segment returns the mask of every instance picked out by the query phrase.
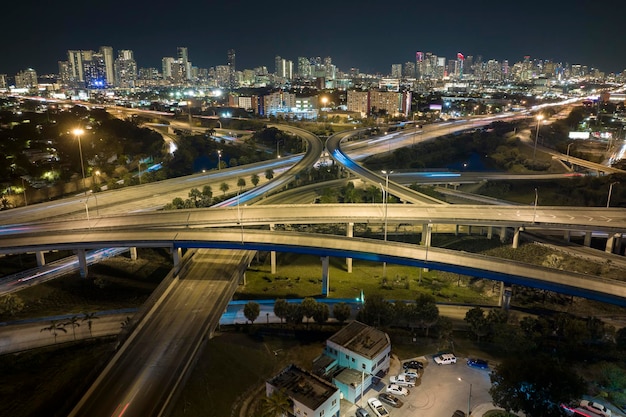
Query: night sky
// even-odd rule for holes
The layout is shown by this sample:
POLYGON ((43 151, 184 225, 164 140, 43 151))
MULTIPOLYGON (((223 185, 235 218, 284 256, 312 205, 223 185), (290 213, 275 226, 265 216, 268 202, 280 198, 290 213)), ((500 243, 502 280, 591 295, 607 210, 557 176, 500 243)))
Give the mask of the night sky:
POLYGON ((135 0, 98 2, 67 0, 56 2, 37 0, 14 0, 2 6, 0 72, 13 76, 16 72, 31 67, 41 74, 58 72, 57 60, 67 60, 67 49, 98 50, 102 45, 112 46, 116 55, 119 49, 133 49, 138 67, 161 67, 161 57, 177 55, 177 46, 186 46, 193 65, 203 68, 226 64, 227 49, 235 49, 237 70, 264 65, 273 73, 275 55, 294 61, 294 70, 299 56, 331 56, 335 65, 345 72, 354 66, 367 73, 389 73, 392 64, 414 61, 416 51, 430 52, 452 60, 458 52, 487 59, 509 60, 510 65, 528 55, 535 58, 586 65, 608 72, 620 72, 626 69, 626 1, 596 2, 574 0, 557 2, 530 0, 525 2, 491 1, 440 1, 398 0, 390 2, 325 0, 302 2, 278 0, 272 2, 250 1, 191 1, 135 0))

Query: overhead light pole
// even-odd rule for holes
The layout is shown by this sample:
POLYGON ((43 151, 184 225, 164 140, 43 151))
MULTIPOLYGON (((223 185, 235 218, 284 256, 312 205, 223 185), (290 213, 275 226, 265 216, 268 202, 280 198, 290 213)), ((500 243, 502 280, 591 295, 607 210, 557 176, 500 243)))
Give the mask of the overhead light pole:
POLYGON ((81 141, 81 137, 84 133, 84 130, 81 128, 74 128, 73 133, 76 137, 78 142, 81 167, 82 175, 82 186, 86 196, 87 193, 86 190, 85 177, 85 173, 83 157, 82 150, 81 141))
POLYGON ((217 150, 218 158, 218 172, 221 168, 221 150, 217 150))
POLYGON ((540 126, 540 122, 544 119, 544 115, 540 114, 536 116, 537 122, 536 132, 534 144, 533 155, 533 163, 535 160, 536 156, 536 152, 538 137, 539 130, 540 126))
POLYGON ((466 383, 469 384, 468 406, 467 410, 467 417, 470 417, 471 411, 471 406, 472 388, 472 383, 465 381, 461 378, 459 376, 458 380, 466 383))

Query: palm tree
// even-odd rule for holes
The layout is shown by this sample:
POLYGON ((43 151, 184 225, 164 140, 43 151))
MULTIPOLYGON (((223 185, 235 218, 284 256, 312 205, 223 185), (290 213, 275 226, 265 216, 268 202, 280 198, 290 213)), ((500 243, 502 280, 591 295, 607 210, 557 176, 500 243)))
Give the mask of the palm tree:
POLYGON ((263 399, 262 412, 262 417, 282 417, 288 414, 292 409, 292 404, 289 398, 283 391, 279 390, 274 390, 270 396, 263 399))
POLYGON ((48 331, 53 334, 55 343, 57 338, 58 331, 62 331, 66 333, 67 333, 67 331, 64 327, 64 323, 62 323, 56 320, 53 320, 50 322, 50 326, 45 327, 40 330, 41 331, 39 332, 48 331))
POLYGON ((90 336, 92 336, 92 326, 93 320, 98 319, 100 318, 98 317, 97 317, 95 312, 90 313, 82 312, 83 316, 82 321, 86 321, 87 322, 89 333, 90 331, 90 336))
POLYGON ((274 171, 271 169, 267 169, 265 172, 265 177, 268 181, 269 180, 273 179, 274 175, 274 171))
POLYGON ((258 174, 252 174, 251 178, 251 182, 255 188, 258 184, 260 180, 258 174))
POLYGON ((228 183, 224 182, 220 184, 220 189, 223 193, 225 196, 225 194, 229 189, 228 183))
POLYGON ((79 320, 78 316, 72 316, 69 320, 62 324, 65 326, 69 326, 68 325, 72 327, 73 335, 74 340, 76 340, 75 332, 75 328, 80 326, 79 320))

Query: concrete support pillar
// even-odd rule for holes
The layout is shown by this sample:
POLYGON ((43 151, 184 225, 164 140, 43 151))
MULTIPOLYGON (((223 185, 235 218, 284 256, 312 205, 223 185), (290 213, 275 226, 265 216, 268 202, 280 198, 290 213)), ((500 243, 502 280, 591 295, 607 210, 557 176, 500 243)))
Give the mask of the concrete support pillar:
POLYGON ((623 238, 623 234, 621 233, 617 234, 616 233, 616 237, 614 253, 621 255, 622 254, 623 238))
POLYGON ((487 239, 492 239, 493 235, 493 226, 488 226, 487 229, 487 239))
POLYGON ((46 265, 45 258, 45 253, 42 251, 37 251, 35 253, 37 264, 39 267, 44 266, 46 265))
POLYGON ((428 227, 428 223, 423 223, 422 226, 421 239, 420 244, 424 246, 427 238, 428 230, 427 232, 428 227))
MULTIPOLYGON (((271 267, 271 274, 276 274, 276 251, 271 251, 270 255, 271 267)), ((272 231, 275 229, 275 225, 273 224, 269 224, 270 231, 272 231)))
POLYGON ((174 269, 178 269, 179 268, 182 257, 182 250, 181 248, 173 247, 172 249, 172 253, 173 265, 174 269))
POLYGON ((458 236, 459 232, 459 226, 457 223, 455 226, 455 236, 458 236))
POLYGON ((512 247, 514 249, 518 248, 519 242, 519 237, 521 229, 522 228, 516 228, 514 233, 512 247))
POLYGON ((507 231, 506 227, 503 226, 500 231, 500 240, 503 244, 506 240, 506 235, 507 231))
POLYGON ((502 301, 501 306, 506 310, 508 310, 510 306, 510 303, 512 295, 512 287, 503 285, 504 290, 502 294, 502 301))
POLYGON ((584 240, 584 246, 589 247, 590 247, 592 235, 593 234, 589 231, 585 233, 584 240))
POLYGON ((427 247, 432 245, 432 228, 430 225, 426 225, 426 235, 424 241, 424 243, 427 247))
POLYGON ((570 242, 571 236, 571 232, 570 230, 566 230, 564 231, 564 235, 563 237, 566 242, 570 242))
MULTIPOLYGON (((353 237, 354 229, 354 223, 349 223, 347 224, 346 235, 348 237, 353 237)), ((346 258, 346 262, 347 270, 348 273, 352 273, 352 263, 353 259, 351 258, 346 258)))
POLYGON ((322 294, 323 296, 327 296, 329 292, 329 258, 330 257, 326 256, 325 257, 321 257, 322 265, 322 294))
POLYGON ((469 225, 467 227, 467 235, 471 235, 472 227, 473 226, 469 225))
POLYGON ((615 241, 617 234, 613 234, 609 233, 608 238, 606 243, 605 252, 608 253, 613 253, 615 242, 615 241))
POLYGON ((130 248, 129 249, 130 253, 130 257, 132 261, 136 261, 137 259, 137 249, 136 247, 132 247, 130 248))
POLYGON ((242 285, 246 285, 247 281, 246 279, 246 275, 245 272, 244 272, 241 277, 239 281, 239 284, 242 285))
POLYGON ((84 249, 78 249, 76 253, 78 258, 80 275, 82 278, 86 278, 88 275, 88 267, 86 257, 86 250, 84 249))

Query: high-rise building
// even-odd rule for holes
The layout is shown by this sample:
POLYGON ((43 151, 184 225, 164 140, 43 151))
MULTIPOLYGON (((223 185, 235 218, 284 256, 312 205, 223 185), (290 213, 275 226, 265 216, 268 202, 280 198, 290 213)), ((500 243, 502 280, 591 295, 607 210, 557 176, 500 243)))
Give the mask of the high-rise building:
POLYGON ((187 80, 191 79, 191 63, 188 56, 188 47, 178 47, 177 49, 179 65, 179 71, 181 74, 183 80, 187 80))
POLYGON ((176 60, 172 57, 163 57, 162 60, 162 72, 163 78, 164 80, 171 79, 172 77, 172 65, 175 61, 176 60))
POLYGON ((85 87, 92 89, 102 89, 107 87, 106 66, 104 56, 99 53, 93 53, 90 60, 83 61, 83 74, 85 87))
POLYGON ((392 78, 401 79, 402 77, 402 64, 392 64, 391 69, 391 76, 392 78))
POLYGON ((113 48, 109 46, 100 46, 100 53, 103 57, 105 69, 106 79, 106 85, 111 86, 117 85, 115 83, 114 60, 113 52, 113 48))
POLYGON ((309 58, 303 57, 298 57, 297 66, 297 76, 303 79, 307 79, 311 78, 312 74, 312 69, 311 64, 309 58))
POLYGON ((279 79, 290 80, 293 78, 293 62, 280 57, 281 56, 275 56, 275 68, 276 66, 275 74, 279 79))
POLYGON ((237 87, 236 71, 235 50, 233 49, 229 49, 227 55, 227 62, 229 69, 229 77, 228 88, 232 90, 237 87))
POLYGON ((137 65, 133 57, 133 50, 118 50, 118 56, 114 63, 115 77, 115 83, 116 87, 125 88, 133 88, 136 86, 137 76, 137 65))
POLYGON ((37 88, 38 84, 38 80, 36 71, 31 68, 19 72, 15 77, 15 86, 18 88, 37 88))
POLYGON ((68 84, 76 87, 79 86, 83 86, 85 81, 84 72, 84 61, 91 61, 94 52, 90 50, 68 50, 68 63, 69 67, 70 77, 68 84))
POLYGON ((415 78, 416 76, 416 66, 414 62, 407 62, 404 64, 403 71, 403 76, 406 78, 415 78))
POLYGON ((8 88, 7 75, 5 74, 0 74, 0 89, 3 90, 7 89, 8 88))

